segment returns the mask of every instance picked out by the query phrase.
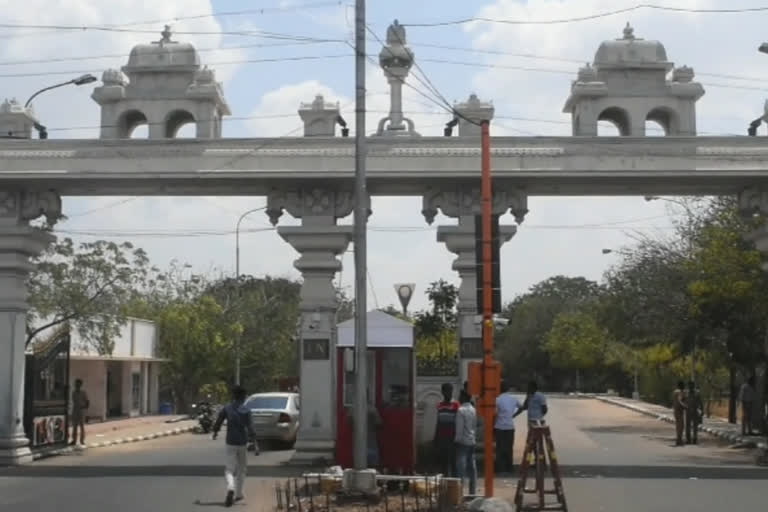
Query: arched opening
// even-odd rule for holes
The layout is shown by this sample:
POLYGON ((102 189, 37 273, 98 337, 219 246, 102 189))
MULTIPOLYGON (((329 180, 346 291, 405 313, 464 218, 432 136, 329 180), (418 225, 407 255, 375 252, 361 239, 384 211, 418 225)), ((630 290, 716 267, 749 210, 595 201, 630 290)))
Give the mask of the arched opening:
POLYGON ((166 118, 165 127, 165 138, 192 138, 196 137, 196 132, 195 119, 193 115, 187 111, 181 110, 172 111, 166 118))
POLYGON ((118 138, 148 138, 148 122, 146 117, 141 111, 135 110, 130 110, 123 113, 120 117, 118 123, 118 138))
POLYGON ((652 109, 646 116, 646 135, 651 136, 664 136, 674 134, 678 132, 677 119, 675 112, 670 109, 663 107, 652 109))
POLYGON ((598 117, 598 136, 629 136, 630 132, 630 119, 629 115, 625 110, 618 107, 611 107, 604 110, 598 117))

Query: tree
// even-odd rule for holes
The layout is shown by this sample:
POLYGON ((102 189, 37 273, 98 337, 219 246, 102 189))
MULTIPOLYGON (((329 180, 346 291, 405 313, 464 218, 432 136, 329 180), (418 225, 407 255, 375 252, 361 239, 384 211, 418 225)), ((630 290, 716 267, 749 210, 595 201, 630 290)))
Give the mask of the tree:
POLYGON ((592 314, 582 311, 560 313, 555 319, 552 327, 545 337, 545 349, 549 354, 554 366, 567 369, 584 370, 602 366, 607 359, 609 342, 608 333, 599 325, 592 314))
POLYGON ((415 316, 415 335, 417 339, 424 337, 439 337, 444 330, 455 330, 457 326, 457 313, 456 308, 458 301, 458 287, 441 279, 438 281, 430 283, 430 287, 425 292, 430 303, 431 309, 419 312, 415 316))
MULTIPOLYGON (((222 307, 222 313, 225 318, 242 326, 239 343, 241 358, 241 382, 250 391, 270 390, 276 378, 295 375, 298 371, 298 329, 300 317, 300 282, 282 278, 242 276, 238 279, 228 278, 211 283, 205 293, 213 297, 222 307)), ((234 346, 227 356, 224 375, 234 375, 234 346)))
POLYGON ((147 255, 142 249, 136 248, 129 242, 117 243, 105 241, 99 241, 76 244, 69 238, 63 238, 54 243, 34 262, 36 267, 28 282, 30 311, 28 316, 26 345, 30 344, 38 334, 48 329, 69 322, 76 328, 87 349, 93 349, 100 354, 110 354, 113 349, 113 338, 119 334, 119 327, 125 323, 124 306, 143 283, 149 272, 147 255))
POLYGON ((555 320, 561 313, 576 311, 582 307, 597 300, 601 291, 600 285, 582 277, 555 276, 533 286, 526 294, 517 297, 506 306, 502 314, 510 322, 498 335, 497 354, 506 375, 513 376, 519 386, 523 386, 526 381, 533 378, 538 378, 543 386, 555 387, 561 385, 566 376, 553 370, 549 355, 545 349, 546 335, 551 330, 555 320))
POLYGON ((242 333, 242 325, 225 320, 223 309, 212 296, 203 296, 189 303, 179 302, 167 305, 159 313, 155 319, 160 332, 158 349, 161 356, 168 359, 163 368, 163 381, 170 387, 177 407, 183 412, 200 392, 203 386, 211 386, 223 381, 222 377, 226 372, 235 337, 242 333))

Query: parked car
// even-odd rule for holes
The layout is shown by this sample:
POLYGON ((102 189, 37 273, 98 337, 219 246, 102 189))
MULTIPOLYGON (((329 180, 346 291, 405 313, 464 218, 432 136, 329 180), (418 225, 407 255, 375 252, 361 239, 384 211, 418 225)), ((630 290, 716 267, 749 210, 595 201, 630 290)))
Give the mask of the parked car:
POLYGON ((252 395, 246 400, 245 405, 250 411, 255 434, 258 441, 277 441, 291 449, 296 441, 299 424, 300 399, 298 393, 260 393, 252 395))

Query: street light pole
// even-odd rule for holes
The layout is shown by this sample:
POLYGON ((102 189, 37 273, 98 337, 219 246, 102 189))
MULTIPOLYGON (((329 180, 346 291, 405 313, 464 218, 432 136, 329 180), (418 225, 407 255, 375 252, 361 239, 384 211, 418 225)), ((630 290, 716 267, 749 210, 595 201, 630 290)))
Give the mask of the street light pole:
POLYGON ((367 450, 368 408, 367 385, 367 282, 367 208, 366 157, 366 77, 365 73, 366 53, 366 0, 355 0, 355 113, 356 117, 355 136, 355 183, 354 230, 353 234, 355 270, 355 363, 354 438, 354 469, 363 470, 367 468, 367 450))
MULTIPOLYGON (((29 108, 32 102, 36 97, 45 92, 50 90, 69 85, 75 85, 79 86, 95 82, 97 79, 93 74, 85 74, 76 78, 40 89, 31 96, 26 102, 24 106, 25 109, 29 108)), ((39 123, 35 123, 35 127, 38 131, 41 139, 47 139, 47 131, 45 126, 39 123)))
MULTIPOLYGON (((696 371, 697 334, 695 332, 692 336, 691 363, 690 368, 690 381, 695 383, 696 371)), ((673 199, 656 196, 644 196, 645 200, 649 202, 658 200, 677 205, 685 210, 689 217, 691 216, 691 211, 688 205, 681 201, 673 199)), ((693 253, 693 242, 689 232, 686 237, 686 257, 692 257, 693 253)))
MULTIPOLYGON (((240 292, 239 280, 240 278, 240 228, 241 224, 245 217, 252 213, 264 210, 265 207, 254 208, 243 213, 239 218, 236 225, 236 282, 238 299, 240 292)), ((240 345, 240 335, 236 336, 235 351, 235 384, 240 385, 241 366, 240 345)))

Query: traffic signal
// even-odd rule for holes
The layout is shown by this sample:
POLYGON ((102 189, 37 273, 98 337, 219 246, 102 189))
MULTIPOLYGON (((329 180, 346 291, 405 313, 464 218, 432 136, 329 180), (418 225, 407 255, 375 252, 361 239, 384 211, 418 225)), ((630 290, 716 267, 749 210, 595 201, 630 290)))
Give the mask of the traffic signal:
MULTIPOLYGON (((491 240, 492 238, 491 251, 492 285, 492 313, 501 313, 500 258, 500 252, 501 242, 499 234, 499 215, 492 215, 491 220, 491 240)), ((483 261, 482 226, 482 215, 475 215, 475 245, 476 267, 476 287, 478 314, 482 314, 484 309, 483 283, 484 275, 483 261)))

